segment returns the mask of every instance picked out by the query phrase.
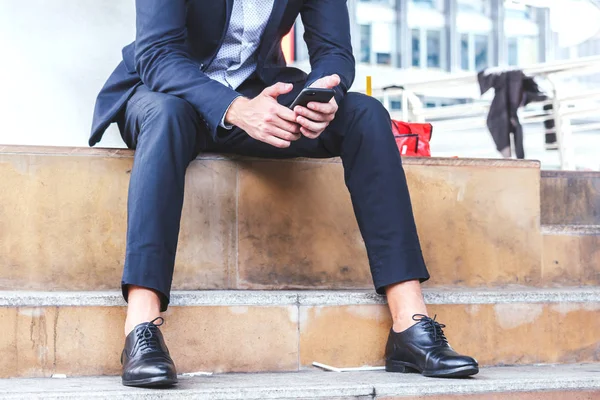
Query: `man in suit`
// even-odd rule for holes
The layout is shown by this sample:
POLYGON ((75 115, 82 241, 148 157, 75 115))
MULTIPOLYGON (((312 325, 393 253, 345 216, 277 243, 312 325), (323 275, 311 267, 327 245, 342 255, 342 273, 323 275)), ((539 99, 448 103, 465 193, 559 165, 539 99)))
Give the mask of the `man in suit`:
POLYGON ((122 381, 129 386, 163 386, 177 383, 176 370, 159 327, 163 321, 159 314, 168 308, 183 199, 186 167, 200 152, 217 152, 276 158, 303 157, 323 158, 341 156, 357 220, 366 245, 376 292, 386 294, 393 321, 386 351, 386 370, 394 372, 418 371, 427 376, 468 376, 479 372, 475 359, 457 354, 448 344, 440 324, 428 316, 419 285, 429 277, 422 255, 400 156, 391 131, 389 114, 376 99, 348 91, 354 79, 355 65, 350 40, 349 17, 345 0, 136 0, 136 41, 123 49, 123 60, 108 80, 97 99, 90 145, 97 144, 108 125, 116 121, 126 145, 136 150, 129 189, 127 247, 122 286, 123 295, 128 302, 122 381), (310 75, 286 66, 280 45, 282 37, 290 30, 298 15, 302 16, 312 69, 310 75), (336 93, 330 103, 311 103, 306 107, 288 107, 304 87, 331 88, 336 93))

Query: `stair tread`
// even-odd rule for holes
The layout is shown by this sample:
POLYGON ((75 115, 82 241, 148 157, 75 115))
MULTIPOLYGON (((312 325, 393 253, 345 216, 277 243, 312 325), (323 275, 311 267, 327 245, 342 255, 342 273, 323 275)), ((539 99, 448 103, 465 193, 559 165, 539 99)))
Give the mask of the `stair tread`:
POLYGON ((421 396, 426 395, 507 392, 524 392, 558 390, 600 390, 600 364, 573 364, 568 365, 549 365, 482 368, 478 376, 468 379, 440 379, 426 378, 416 374, 393 374, 380 371, 367 371, 338 373, 310 370, 294 373, 224 374, 195 377, 180 377, 179 385, 167 391, 150 391, 146 389, 126 388, 120 385, 120 377, 99 377, 52 379, 0 379, 0 391, 8 398, 46 398, 143 399, 162 397, 173 399, 240 399, 301 399, 359 397, 371 398, 377 396, 421 396))
POLYGON ((545 235, 600 235, 600 225, 587 225, 565 224, 558 225, 552 224, 545 224, 541 226, 541 233, 545 235))
MULTIPOLYGON (((233 306, 237 305, 258 306, 284 306, 289 305, 310 306, 321 305, 325 306, 371 304, 384 304, 386 298, 368 290, 336 290, 302 291, 283 290, 278 291, 230 290, 201 290, 197 291, 172 291, 171 306, 233 306)), ((524 286, 511 286, 504 288, 450 289, 431 288, 423 290, 425 299, 428 304, 495 304, 518 303, 553 303, 600 302, 600 287, 595 286, 583 287, 535 288, 524 286)), ((49 292, 35 291, 0 291, 0 307, 83 306, 124 306, 125 304, 120 291, 49 292)))
MULTIPOLYGON (((118 158, 122 157, 133 158, 135 151, 124 148, 100 148, 56 146, 0 145, 0 154, 17 154, 34 155, 57 156, 72 156, 105 157, 118 158)), ((440 157, 432 157, 420 158, 407 158, 403 160, 403 164, 426 165, 450 165, 463 166, 502 167, 513 168, 518 167, 533 168, 540 169, 540 162, 536 160, 498 159, 472 158, 440 157)), ((195 158, 201 160, 211 159, 234 160, 254 160, 279 162, 301 162, 306 159, 312 162, 319 162, 330 163, 332 162, 341 163, 340 157, 325 159, 302 158, 288 159, 269 159, 218 153, 202 153, 195 158)))

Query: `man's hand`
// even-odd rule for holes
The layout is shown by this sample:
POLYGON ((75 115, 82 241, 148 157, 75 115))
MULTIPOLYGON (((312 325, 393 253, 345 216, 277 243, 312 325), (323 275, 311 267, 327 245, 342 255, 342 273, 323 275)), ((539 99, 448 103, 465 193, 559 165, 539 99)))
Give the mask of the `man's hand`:
POLYGON ((278 83, 263 90, 263 92, 256 97, 252 99, 241 97, 237 98, 231 105, 225 117, 225 123, 237 126, 245 131, 250 136, 255 139, 269 144, 278 148, 286 148, 290 146, 291 142, 300 139, 300 127, 296 121, 297 117, 296 113, 288 108, 278 104, 276 100, 278 96, 290 92, 293 88, 292 84, 278 83))
MULTIPOLYGON (((312 139, 317 138, 328 126, 333 120, 338 109, 338 105, 334 97, 327 103, 310 102, 306 107, 296 106, 293 111, 298 114, 296 121, 300 126, 300 132, 305 136, 312 139)), ((321 78, 313 83, 310 87, 332 89, 340 84, 340 79, 336 74, 321 78)))

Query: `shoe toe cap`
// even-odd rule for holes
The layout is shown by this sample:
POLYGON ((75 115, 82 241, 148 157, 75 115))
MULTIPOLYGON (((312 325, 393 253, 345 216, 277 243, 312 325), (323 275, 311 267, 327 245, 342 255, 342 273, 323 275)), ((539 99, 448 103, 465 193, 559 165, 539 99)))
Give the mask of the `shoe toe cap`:
POLYGON ((123 378, 129 380, 134 380, 158 378, 176 379, 177 373, 174 364, 169 360, 162 359, 150 360, 149 359, 142 362, 136 364, 138 365, 133 365, 125 369, 123 374, 123 378))
POLYGON ((443 366, 443 368, 448 369, 459 368, 463 367, 468 366, 478 367, 478 361, 472 357, 458 354, 453 349, 448 349, 445 351, 443 351, 437 354, 437 357, 430 358, 430 362, 432 362, 439 367, 443 366))
POLYGON ((162 363, 158 363, 151 365, 147 365, 141 368, 140 369, 140 374, 144 375, 155 376, 176 377, 175 368, 167 363, 163 362, 162 363))
POLYGON ((458 368, 466 366, 473 366, 477 367, 479 362, 473 358, 468 356, 458 355, 450 355, 445 357, 440 361, 448 368, 458 368))

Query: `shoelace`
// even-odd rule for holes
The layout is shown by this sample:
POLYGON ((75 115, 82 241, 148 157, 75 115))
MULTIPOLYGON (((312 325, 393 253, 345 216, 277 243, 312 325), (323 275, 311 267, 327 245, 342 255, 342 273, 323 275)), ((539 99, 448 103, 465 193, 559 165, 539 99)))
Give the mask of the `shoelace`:
POLYGON ((155 350, 159 346, 158 339, 155 334, 159 327, 164 324, 164 318, 158 317, 153 320, 147 323, 143 328, 139 328, 138 334, 139 340, 139 350, 143 353, 155 350), (156 323, 159 319, 161 323, 156 323))
POLYGON ((436 321, 437 315, 435 315, 433 319, 425 315, 420 314, 416 314, 411 318, 415 321, 420 322, 424 324, 424 328, 431 334, 432 334, 435 342, 441 341, 446 344, 448 343, 447 339, 444 334, 443 330, 446 326, 436 321))

